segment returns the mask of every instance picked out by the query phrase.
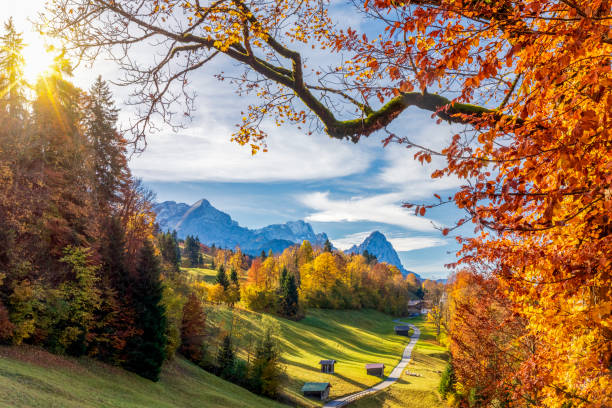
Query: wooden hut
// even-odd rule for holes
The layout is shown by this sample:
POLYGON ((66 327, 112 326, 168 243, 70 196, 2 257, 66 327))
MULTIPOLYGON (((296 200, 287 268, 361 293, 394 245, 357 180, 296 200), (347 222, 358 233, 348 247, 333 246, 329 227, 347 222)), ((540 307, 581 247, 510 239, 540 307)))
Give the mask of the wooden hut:
POLYGON ((335 360, 322 360, 318 363, 321 365, 321 372, 326 373, 334 373, 334 366, 336 362, 335 360))
POLYGON ((384 377, 384 364, 380 363, 373 363, 369 364, 365 364, 367 365, 365 367, 368 375, 372 375, 380 377, 384 377))
POLYGON ((305 383, 301 390, 304 396, 309 397, 313 397, 324 401, 328 399, 331 386, 329 382, 309 382, 305 383))
POLYGON ((397 335, 408 336, 409 336, 410 331, 410 327, 409 326, 401 325, 397 325, 399 326, 395 326, 395 332, 397 335))
POLYGON ((425 307, 425 302, 422 300, 409 300, 407 306, 407 313, 410 315, 418 315, 422 314, 422 311, 425 307))

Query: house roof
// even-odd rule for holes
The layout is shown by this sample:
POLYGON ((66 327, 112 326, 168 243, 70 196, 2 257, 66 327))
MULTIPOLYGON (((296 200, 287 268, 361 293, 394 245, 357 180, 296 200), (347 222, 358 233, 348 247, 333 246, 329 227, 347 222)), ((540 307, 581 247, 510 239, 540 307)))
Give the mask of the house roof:
POLYGON ((411 328, 408 326, 395 326, 395 330, 408 330, 411 328))
POLYGON ((384 368, 384 364, 382 363, 370 363, 372 364, 367 364, 365 365, 366 369, 380 368, 384 368))
POLYGON ((300 391, 305 392, 321 392, 325 391, 328 387, 332 387, 331 386, 329 382, 306 382, 300 391))
POLYGON ((422 303, 424 303, 424 301, 422 300, 409 300, 408 303, 409 306, 416 306, 422 303))
POLYGON ((336 360, 331 359, 329 360, 322 360, 318 363, 321 364, 327 364, 325 365, 330 364, 335 364, 336 362, 336 360))

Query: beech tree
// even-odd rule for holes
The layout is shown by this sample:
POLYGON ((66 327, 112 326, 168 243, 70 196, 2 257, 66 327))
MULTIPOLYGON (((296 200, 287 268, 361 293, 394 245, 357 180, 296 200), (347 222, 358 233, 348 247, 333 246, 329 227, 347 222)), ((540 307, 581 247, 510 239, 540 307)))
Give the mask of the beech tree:
POLYGON ((530 395, 539 386, 537 405, 558 407, 568 401, 575 406, 606 406, 610 392, 612 284, 611 196, 610 139, 612 100, 610 1, 533 0, 497 1, 416 0, 412 1, 372 0, 354 6, 381 31, 372 37, 353 29, 336 29, 325 1, 255 0, 228 0, 208 1, 54 0, 39 28, 67 40, 68 47, 83 58, 95 58, 103 49, 123 50, 113 54, 135 91, 133 101, 143 107, 133 129, 140 140, 156 115, 176 125, 176 103, 182 95, 181 113, 189 113, 193 107, 188 76, 221 56, 243 65, 245 73, 233 79, 239 93, 254 93, 261 103, 248 106, 233 140, 258 150, 265 146, 265 132, 258 126, 268 114, 278 121, 309 125, 312 130, 321 129, 332 137, 357 141, 376 132, 385 135, 384 143, 398 142, 416 150, 415 159, 428 163, 434 155, 446 159, 446 165, 431 174, 435 178, 452 175, 466 180, 455 196, 416 205, 417 214, 424 215, 428 208, 453 201, 466 215, 456 222, 456 227, 472 221, 477 236, 461 239, 460 262, 496 276, 512 309, 527 322, 527 334, 541 340, 522 368, 538 367, 537 381, 520 381, 523 394, 530 395), (465 125, 465 132, 455 134, 440 151, 413 143, 408 135, 396 134, 387 128, 412 106, 428 112, 438 120, 465 125), (304 50, 312 47, 326 53, 337 51, 350 57, 329 69, 307 68, 304 50), (161 57, 147 65, 136 63, 131 49, 154 38, 161 57))

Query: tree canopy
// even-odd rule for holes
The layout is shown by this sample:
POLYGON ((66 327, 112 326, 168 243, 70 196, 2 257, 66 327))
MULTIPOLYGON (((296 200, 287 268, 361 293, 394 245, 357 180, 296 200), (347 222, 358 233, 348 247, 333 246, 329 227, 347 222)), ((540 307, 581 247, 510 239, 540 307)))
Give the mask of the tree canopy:
POLYGON ((67 40, 69 48, 85 58, 94 58, 102 50, 123 50, 114 55, 143 110, 133 129, 142 137, 155 115, 172 124, 179 116, 173 108, 182 96, 182 111, 188 115, 194 104, 188 76, 222 55, 243 66, 244 74, 231 79, 240 94, 252 93, 260 103, 248 106, 233 140, 258 150, 265 146, 265 133, 259 125, 269 115, 278 123, 307 124, 311 130, 321 129, 332 137, 355 141, 379 131, 386 143, 396 142, 417 150, 414 157, 424 163, 439 155, 447 161, 432 177, 457 176, 466 182, 454 196, 417 205, 416 212, 424 216, 428 208, 453 202, 466 213, 456 224, 474 223, 475 237, 461 238, 460 262, 500 281, 498 294, 510 300, 510 308, 527 323, 526 335, 539 339, 535 351, 521 360, 521 368, 507 374, 516 376, 517 394, 532 395, 538 405, 558 407, 570 400, 573 406, 604 406, 610 393, 611 317, 612 307, 610 213, 612 209, 610 151, 612 142, 611 1, 576 2, 571 0, 462 1, 450 0, 370 0, 355 3, 353 13, 360 13, 378 32, 373 34, 336 26, 328 2, 315 0, 225 0, 207 1, 55 0, 41 23, 41 29, 67 40), (465 125, 465 131, 454 135, 441 151, 413 143, 409 136, 388 130, 412 106, 428 111, 437 119, 465 125), (349 56, 330 68, 308 67, 306 61, 310 49, 349 56), (155 38, 160 57, 148 65, 135 61, 132 49, 155 38), (520 381, 519 375, 536 366, 530 381, 520 381))

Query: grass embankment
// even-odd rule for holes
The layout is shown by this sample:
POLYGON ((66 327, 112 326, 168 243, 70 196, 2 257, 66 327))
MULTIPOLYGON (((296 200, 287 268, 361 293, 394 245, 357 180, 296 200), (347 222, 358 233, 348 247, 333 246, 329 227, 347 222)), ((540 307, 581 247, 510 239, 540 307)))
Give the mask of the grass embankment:
MULTIPOLYGON (((366 363, 380 362, 386 364, 385 372, 387 376, 399 360, 404 348, 408 341, 406 337, 395 335, 392 317, 373 310, 347 311, 322 310, 314 309, 307 311, 307 317, 297 322, 236 308, 232 310, 223 306, 207 306, 207 321, 213 337, 219 338, 217 330, 229 331, 233 325, 233 338, 241 350, 241 356, 246 359, 248 355, 247 350, 253 349, 255 339, 270 325, 278 335, 282 353, 282 359, 286 372, 286 378, 283 384, 283 396, 299 406, 314 407, 323 405, 319 402, 301 396, 300 390, 304 382, 330 382, 332 386, 330 396, 333 398, 359 391, 380 382, 379 378, 367 375, 364 367, 366 363), (321 373, 318 362, 322 359, 337 359, 334 375, 321 373)), ((216 345, 211 345, 211 352, 216 352, 216 345)))
POLYGON ((127 408, 165 408, 188 407, 227 408, 234 407, 255 408, 282 407, 283 405, 257 396, 237 386, 208 373, 183 359, 178 359, 165 366, 159 382, 155 383, 116 367, 106 365, 87 358, 77 359, 52 355, 34 347, 0 347, 0 407, 13 408, 29 407, 54 408, 86 408, 90 407, 127 408))
POLYGON ((424 322, 423 317, 413 319, 402 319, 419 327, 421 331, 420 338, 413 351, 412 360, 402 375, 400 380, 384 391, 363 399, 351 405, 355 408, 397 408, 401 407, 422 408, 436 408, 445 406, 437 391, 441 374, 445 367, 448 356, 446 349, 437 343, 435 335, 435 330, 431 324, 424 322), (411 376, 405 372, 416 373, 421 377, 411 376))

